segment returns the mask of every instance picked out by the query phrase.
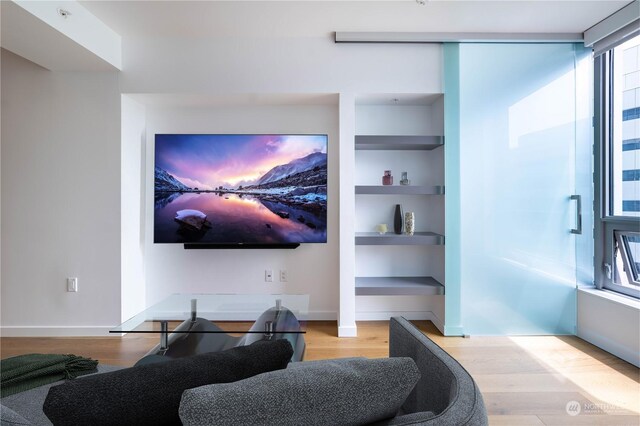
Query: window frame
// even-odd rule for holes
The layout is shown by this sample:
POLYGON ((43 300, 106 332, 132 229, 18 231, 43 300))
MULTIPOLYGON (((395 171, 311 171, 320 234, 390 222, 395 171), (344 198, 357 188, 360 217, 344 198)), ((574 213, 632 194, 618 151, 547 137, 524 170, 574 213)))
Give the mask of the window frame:
POLYGON ((632 236, 631 234, 638 234, 640 237, 640 232, 631 231, 631 232, 615 230, 614 235, 618 249, 621 253, 621 258, 623 263, 624 271, 628 282, 633 286, 640 286, 639 274, 637 264, 634 260, 635 260, 630 253, 631 251, 628 238, 632 236))
POLYGON ((613 174, 612 160, 613 148, 611 141, 613 134, 611 106, 613 101, 611 70, 613 65, 613 48, 594 58, 594 188, 594 276, 596 288, 609 290, 636 298, 640 298, 640 287, 637 289, 615 283, 615 260, 616 232, 640 232, 640 217, 624 216, 612 216, 613 194, 612 188, 613 174))

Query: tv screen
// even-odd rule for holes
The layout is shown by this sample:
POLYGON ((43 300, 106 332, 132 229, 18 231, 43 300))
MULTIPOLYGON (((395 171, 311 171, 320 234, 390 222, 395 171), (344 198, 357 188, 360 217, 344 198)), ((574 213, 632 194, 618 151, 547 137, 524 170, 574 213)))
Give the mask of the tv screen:
POLYGON ((327 135, 291 135, 155 134, 154 243, 259 244, 325 243, 327 239, 327 135))

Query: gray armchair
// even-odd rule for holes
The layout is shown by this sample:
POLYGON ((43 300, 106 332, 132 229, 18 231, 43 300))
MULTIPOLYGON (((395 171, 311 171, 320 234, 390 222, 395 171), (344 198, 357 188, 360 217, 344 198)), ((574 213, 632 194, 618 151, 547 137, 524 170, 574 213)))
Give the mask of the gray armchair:
POLYGON ((411 357, 416 363, 421 373, 421 378, 403 405, 398 416, 380 424, 397 426, 406 425, 479 426, 488 425, 487 413, 482 396, 474 380, 459 363, 403 317, 393 317, 390 322, 390 357, 411 357))

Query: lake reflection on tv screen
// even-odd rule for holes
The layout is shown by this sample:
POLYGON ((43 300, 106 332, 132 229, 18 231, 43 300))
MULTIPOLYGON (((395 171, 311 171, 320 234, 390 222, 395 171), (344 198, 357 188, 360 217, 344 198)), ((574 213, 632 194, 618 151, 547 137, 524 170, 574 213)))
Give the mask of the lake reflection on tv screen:
POLYGON ((314 213, 297 206, 274 200, 270 201, 251 196, 244 196, 237 194, 197 193, 179 194, 173 199, 157 199, 155 213, 155 242, 212 242, 275 243, 304 242, 326 242, 326 214, 314 213), (182 226, 175 218, 178 212, 186 209, 202 211, 210 225, 198 230, 182 226))

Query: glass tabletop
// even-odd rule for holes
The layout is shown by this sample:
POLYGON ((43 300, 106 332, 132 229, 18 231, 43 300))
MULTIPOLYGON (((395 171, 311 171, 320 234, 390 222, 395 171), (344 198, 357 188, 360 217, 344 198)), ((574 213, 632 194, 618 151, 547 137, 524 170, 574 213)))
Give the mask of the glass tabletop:
POLYGON ((275 294, 173 294, 164 300, 150 307, 109 331, 111 333, 263 333, 305 333, 309 299, 309 295, 275 294))

